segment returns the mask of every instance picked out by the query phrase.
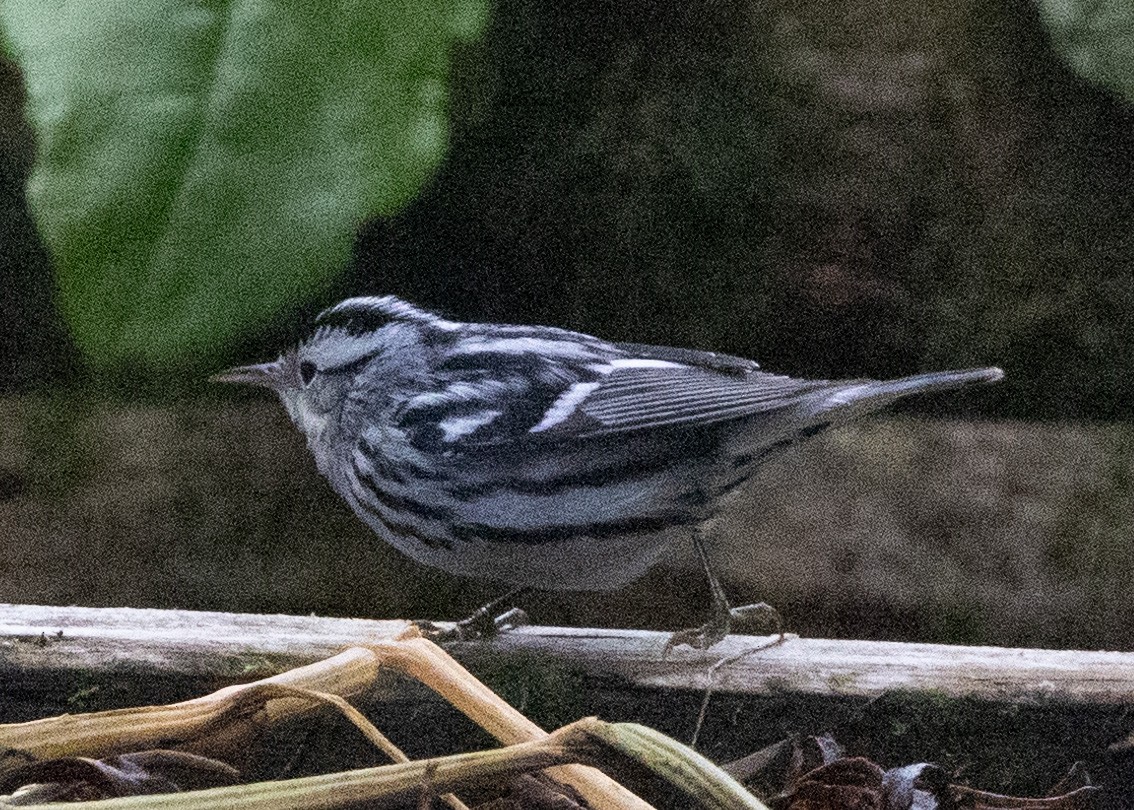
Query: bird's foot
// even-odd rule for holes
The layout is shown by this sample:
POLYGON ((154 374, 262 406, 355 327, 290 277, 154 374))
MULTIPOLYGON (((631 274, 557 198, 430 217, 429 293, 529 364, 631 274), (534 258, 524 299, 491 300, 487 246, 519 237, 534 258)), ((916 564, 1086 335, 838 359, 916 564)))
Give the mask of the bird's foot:
POLYGON ((676 632, 671 636, 666 645, 666 651, 681 646, 688 646, 694 649, 708 649, 723 640, 734 629, 743 633, 749 633, 755 630, 767 630, 783 639, 782 620, 778 611, 766 603, 761 602, 742 606, 715 613, 708 622, 700 627, 687 629, 676 632))
POLYGON ((516 607, 511 607, 500 613, 496 612, 502 604, 519 594, 524 589, 516 589, 480 607, 469 616, 457 622, 451 628, 442 629, 431 623, 419 623, 425 636, 438 643, 487 639, 529 623, 529 617, 525 611, 516 607))

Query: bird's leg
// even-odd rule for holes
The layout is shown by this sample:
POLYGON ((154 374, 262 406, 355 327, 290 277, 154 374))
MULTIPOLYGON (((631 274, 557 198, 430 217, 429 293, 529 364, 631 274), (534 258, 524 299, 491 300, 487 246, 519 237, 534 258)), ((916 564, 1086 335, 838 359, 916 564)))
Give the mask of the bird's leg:
POLYGON ((707 577, 711 600, 711 613, 709 621, 700 627, 675 632, 667 643, 667 649, 684 645, 697 649, 707 649, 725 638, 736 625, 736 629, 765 628, 772 627, 774 633, 783 636, 781 617, 776 609, 763 602, 733 608, 712 568, 704 542, 705 527, 699 526, 693 531, 693 542, 707 577))
POLYGON ((503 595, 483 605, 463 620, 456 622, 451 629, 435 633, 432 637, 436 642, 465 641, 482 638, 490 638, 501 632, 527 624, 528 620, 527 614, 521 609, 513 607, 499 614, 495 612, 503 605, 529 590, 528 586, 520 586, 510 590, 503 595))

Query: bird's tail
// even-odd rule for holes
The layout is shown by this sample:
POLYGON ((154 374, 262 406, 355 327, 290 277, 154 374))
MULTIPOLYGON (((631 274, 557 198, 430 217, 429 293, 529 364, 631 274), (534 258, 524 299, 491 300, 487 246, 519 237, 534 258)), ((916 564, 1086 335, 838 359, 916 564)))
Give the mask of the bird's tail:
POLYGON ((995 383, 1004 377, 1003 371, 996 367, 924 373, 886 381, 851 381, 830 391, 820 408, 823 412, 845 408, 855 412, 867 412, 881 408, 896 400, 909 395, 948 390, 976 384, 995 383))

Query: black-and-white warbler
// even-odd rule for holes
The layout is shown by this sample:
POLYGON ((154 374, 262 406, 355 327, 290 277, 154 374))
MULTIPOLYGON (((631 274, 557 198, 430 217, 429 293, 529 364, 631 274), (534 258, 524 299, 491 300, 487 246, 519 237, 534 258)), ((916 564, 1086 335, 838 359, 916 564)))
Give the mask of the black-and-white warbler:
POLYGON ((814 381, 763 373, 751 360, 695 350, 609 342, 560 328, 453 322, 387 296, 350 298, 321 313, 310 336, 274 362, 235 368, 214 377, 216 381, 260 384, 277 392, 293 422, 304 432, 319 469, 335 490, 380 537, 414 560, 457 574, 545 589, 598 590, 615 588, 644 574, 676 535, 691 536, 705 565, 713 597, 713 618, 705 627, 675 635, 674 642, 706 647, 721 639, 742 610, 731 609, 709 564, 699 529, 727 496, 747 480, 760 462, 777 449, 911 394, 1000 380, 998 368, 928 373, 890 381, 814 381))

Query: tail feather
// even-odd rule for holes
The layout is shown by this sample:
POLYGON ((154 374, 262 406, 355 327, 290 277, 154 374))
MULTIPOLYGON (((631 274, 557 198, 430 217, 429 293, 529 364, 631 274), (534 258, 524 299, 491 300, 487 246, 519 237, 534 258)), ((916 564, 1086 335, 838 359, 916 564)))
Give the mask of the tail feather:
POLYGON ((850 383, 833 391, 824 401, 822 410, 835 409, 847 407, 864 412, 879 409, 896 400, 909 395, 949 390, 977 384, 995 383, 1003 378, 1004 372, 998 367, 981 368, 924 373, 886 381, 866 381, 850 383))

